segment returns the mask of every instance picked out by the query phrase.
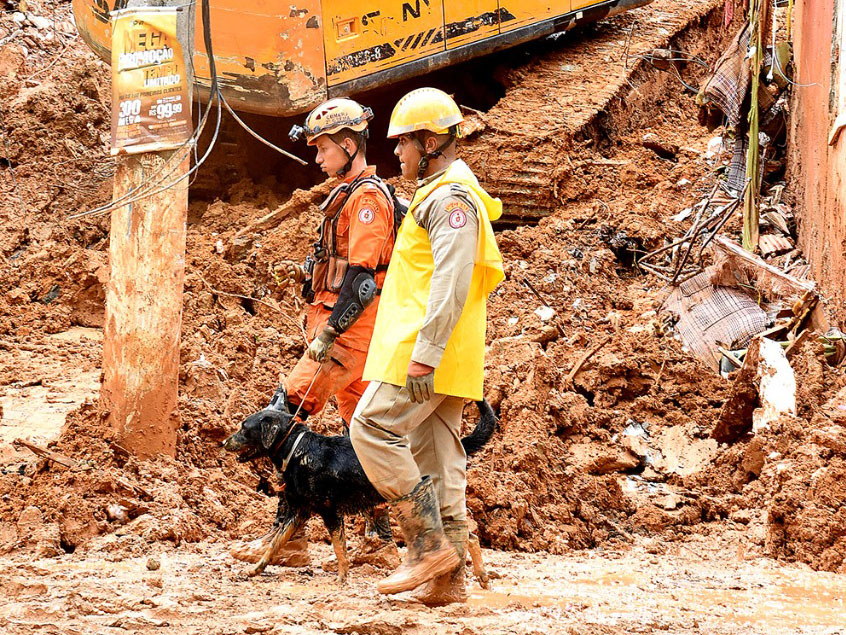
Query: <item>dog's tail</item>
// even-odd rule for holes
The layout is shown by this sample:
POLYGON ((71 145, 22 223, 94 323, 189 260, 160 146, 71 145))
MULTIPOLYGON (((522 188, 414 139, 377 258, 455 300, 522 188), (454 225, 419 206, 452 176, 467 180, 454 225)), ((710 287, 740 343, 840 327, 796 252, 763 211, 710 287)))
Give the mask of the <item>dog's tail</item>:
POLYGON ((497 426, 497 418, 492 407, 485 399, 475 402, 480 412, 480 419, 473 431, 467 436, 462 438, 461 442, 467 455, 472 455, 481 449, 491 438, 497 426))

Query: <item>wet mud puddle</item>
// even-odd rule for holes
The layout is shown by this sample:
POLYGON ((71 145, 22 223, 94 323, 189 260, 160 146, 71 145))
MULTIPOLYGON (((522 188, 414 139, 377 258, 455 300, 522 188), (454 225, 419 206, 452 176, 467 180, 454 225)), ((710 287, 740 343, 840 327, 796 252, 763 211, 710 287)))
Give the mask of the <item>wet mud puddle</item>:
MULTIPOLYGON (((802 566, 781 565, 765 559, 721 563, 711 561, 685 562, 683 567, 675 558, 650 556, 633 552, 606 562, 600 554, 561 559, 523 556, 530 561, 493 583, 490 591, 473 586, 468 605, 495 610, 532 610, 552 608, 580 612, 593 621, 612 614, 623 620, 646 624, 651 619, 691 620, 693 626, 719 621, 724 628, 736 627, 737 632, 806 632, 846 633, 846 576, 814 571, 802 566)), ((522 554, 513 554, 512 559, 520 560, 522 554)))

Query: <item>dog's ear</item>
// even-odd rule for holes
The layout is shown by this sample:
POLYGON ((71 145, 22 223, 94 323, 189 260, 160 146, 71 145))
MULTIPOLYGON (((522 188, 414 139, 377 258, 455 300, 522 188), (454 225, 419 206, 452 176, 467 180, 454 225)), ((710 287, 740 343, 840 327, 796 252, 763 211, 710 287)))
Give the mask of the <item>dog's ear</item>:
POLYGON ((281 432, 284 422, 284 418, 276 413, 276 416, 266 413, 263 417, 261 423, 261 438, 262 444, 265 450, 270 450, 281 432))

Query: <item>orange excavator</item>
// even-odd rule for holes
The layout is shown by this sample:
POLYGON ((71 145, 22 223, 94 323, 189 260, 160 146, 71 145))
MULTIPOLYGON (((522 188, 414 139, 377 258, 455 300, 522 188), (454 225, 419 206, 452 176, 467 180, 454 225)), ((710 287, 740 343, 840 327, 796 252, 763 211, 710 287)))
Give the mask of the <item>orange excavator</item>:
MULTIPOLYGON (((361 6, 349 0, 290 0, 284 3, 270 0, 210 0, 211 34, 219 86, 224 98, 236 111, 282 117, 303 113, 328 98, 355 94, 467 60, 648 4, 651 0, 376 0, 361 6)), ((106 61, 111 61, 111 11, 125 8, 126 0, 73 0, 72 5, 77 28, 88 45, 106 61)), ((203 45, 201 17, 197 11, 197 44, 193 56, 196 85, 207 88, 210 84, 209 60, 203 45)))

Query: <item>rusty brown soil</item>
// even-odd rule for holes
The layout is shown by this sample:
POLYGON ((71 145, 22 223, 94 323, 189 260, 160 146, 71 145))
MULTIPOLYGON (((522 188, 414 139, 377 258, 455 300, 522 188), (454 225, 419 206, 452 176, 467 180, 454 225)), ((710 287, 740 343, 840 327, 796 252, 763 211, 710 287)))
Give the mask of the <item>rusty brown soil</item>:
MULTIPOLYGON (((179 393, 180 422, 176 458, 137 462, 112 438, 97 400, 109 229, 108 217, 67 218, 110 197, 112 164, 107 156, 109 72, 63 25, 69 5, 58 3, 60 34, 52 41, 32 25, 0 49, 0 102, 3 114, 0 172, 0 355, 0 540, 5 594, 14 599, 0 614, 2 628, 48 624, 46 632, 154 631, 168 626, 178 633, 203 630, 203 614, 227 614, 220 632, 270 632, 295 626, 302 632, 555 632, 650 632, 655 631, 770 632, 802 627, 774 602, 808 605, 808 627, 828 628, 840 579, 761 559, 766 556, 830 572, 846 573, 846 377, 811 343, 793 359, 800 391, 797 418, 727 447, 708 438, 731 386, 693 358, 659 323, 660 283, 639 271, 607 237, 623 235, 636 249, 650 250, 676 228, 670 217, 704 196, 713 186, 712 166, 704 156, 712 134, 698 125, 691 93, 636 57, 650 47, 670 45, 713 62, 738 24, 723 30, 723 2, 658 0, 652 5, 519 54, 497 70, 506 94, 493 109, 478 115, 463 154, 493 193, 509 173, 528 186, 527 200, 552 211, 541 223, 499 232, 508 277, 490 299, 485 394, 501 415, 501 429, 469 467, 468 502, 492 568, 502 574, 490 594, 474 593, 470 608, 428 611, 375 597, 371 584, 382 572, 354 567, 349 591, 334 588, 331 574, 274 569, 257 581, 246 581, 224 550, 231 541, 262 535, 274 510, 273 500, 254 490, 269 466, 238 465, 219 445, 243 417, 261 407, 304 349, 298 298, 276 292, 267 267, 278 259, 304 257, 319 219, 314 203, 326 186, 288 194, 271 179, 258 183, 245 179, 190 205, 179 393), (9 445, 21 436, 74 460, 72 470, 9 445), (663 159, 640 143, 646 131, 679 148, 674 160, 663 159), (282 204, 289 210, 277 227, 234 235, 282 204), (150 555, 161 558, 161 572, 145 570, 150 555), (607 93, 596 89, 597 78, 607 78, 607 93)), ((338 433, 341 425, 332 406, 314 424, 317 430, 338 433)), ((10 14, 1 14, 0 41, 16 30, 10 14)), ((681 69, 687 83, 697 84, 702 72, 692 64, 681 69)), ((316 520, 309 526, 313 541, 327 538, 316 520)))

